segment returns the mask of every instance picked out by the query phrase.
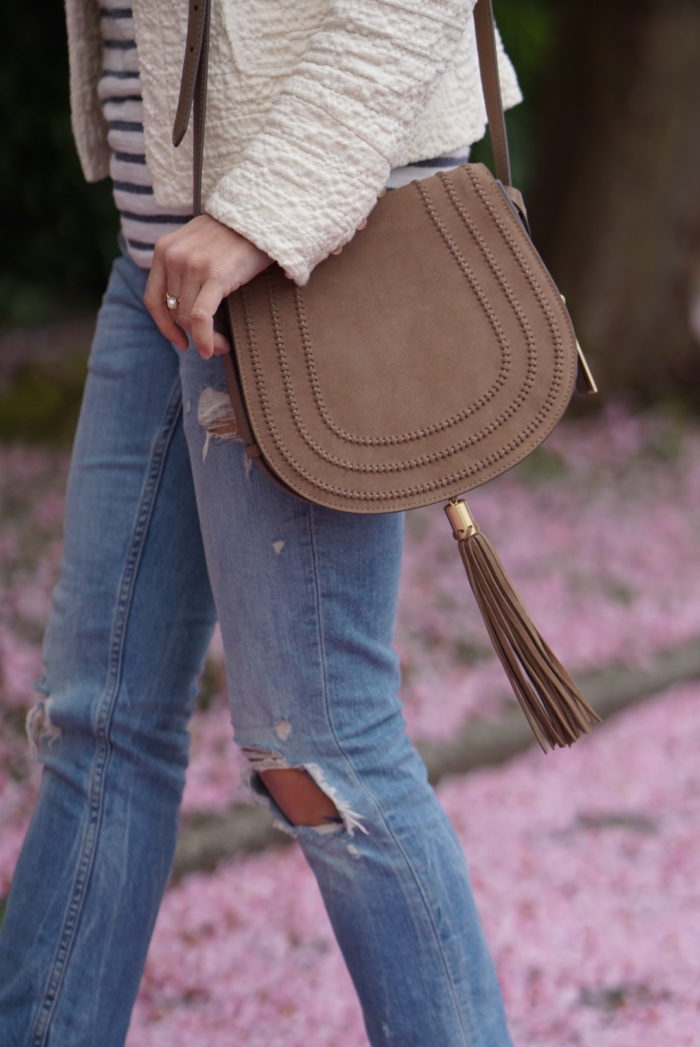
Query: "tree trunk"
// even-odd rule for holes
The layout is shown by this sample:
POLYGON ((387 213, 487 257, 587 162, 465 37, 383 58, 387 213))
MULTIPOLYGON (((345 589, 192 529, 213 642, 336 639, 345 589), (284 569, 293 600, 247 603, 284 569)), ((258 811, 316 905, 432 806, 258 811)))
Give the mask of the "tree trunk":
POLYGON ((604 393, 633 393, 648 401, 681 393, 696 401, 700 385, 700 15, 698 0, 649 0, 592 5, 586 0, 572 0, 562 7, 559 45, 553 58, 538 150, 539 181, 529 198, 534 238, 570 304, 578 333, 604 393))

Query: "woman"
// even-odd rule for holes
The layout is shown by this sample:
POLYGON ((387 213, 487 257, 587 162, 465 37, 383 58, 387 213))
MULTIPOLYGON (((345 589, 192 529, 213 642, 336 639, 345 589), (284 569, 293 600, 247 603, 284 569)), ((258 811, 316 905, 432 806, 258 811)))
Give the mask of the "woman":
MULTIPOLYGON (((275 261, 301 285, 318 262, 349 240, 385 187, 458 162, 485 127, 468 0, 214 0, 202 216, 191 218, 191 140, 174 151, 170 137, 180 79, 187 11, 169 0, 102 0, 67 0, 73 128, 87 179, 111 175, 122 220, 121 247, 100 309, 69 479, 63 563, 45 639, 43 697, 28 714, 28 733, 44 766, 39 798, 17 868, 0 942, 0 1042, 7 1047, 113 1047, 123 1044, 157 912, 171 869, 188 749, 187 727, 204 656, 217 617, 224 638, 235 738, 250 763, 251 785, 300 845, 314 873, 361 1002, 370 1043, 423 1047, 506 1047, 510 1043, 497 980, 474 905, 463 854, 404 730, 392 640, 403 523, 401 514, 362 516, 323 509, 288 495, 247 464, 226 391, 221 355, 228 347, 212 321, 222 297, 275 261)), ((520 99, 513 71, 501 50, 506 105, 520 99)))

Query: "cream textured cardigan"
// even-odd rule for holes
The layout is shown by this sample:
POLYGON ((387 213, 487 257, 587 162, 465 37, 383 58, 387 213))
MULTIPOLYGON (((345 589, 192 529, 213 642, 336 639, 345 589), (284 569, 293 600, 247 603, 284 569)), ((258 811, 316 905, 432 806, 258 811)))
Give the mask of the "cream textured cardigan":
MULTIPOLYGON (((264 249, 301 285, 316 264, 352 237, 385 185, 391 168, 440 154, 475 141, 484 134, 485 118, 471 12, 475 0, 213 0, 203 195, 205 211, 264 249)), ((132 0, 143 95, 146 156, 157 202, 164 207, 192 204, 192 128, 178 149, 172 147, 171 130, 177 101, 187 21, 187 0, 132 0)), ((70 61, 72 126, 85 178, 92 182, 109 175, 109 148, 96 86, 102 66, 98 0, 65 0, 70 61)), ((510 106, 522 99, 514 72, 498 41, 504 105, 510 106)))

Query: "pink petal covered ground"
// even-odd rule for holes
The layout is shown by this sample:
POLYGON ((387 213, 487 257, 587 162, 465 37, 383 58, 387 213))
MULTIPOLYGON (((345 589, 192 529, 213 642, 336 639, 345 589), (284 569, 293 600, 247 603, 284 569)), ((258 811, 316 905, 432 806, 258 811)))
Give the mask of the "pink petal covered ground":
MULTIPOLYGON (((545 755, 534 750, 504 766, 445 783, 438 792, 464 843, 476 896, 499 972, 516 1047, 697 1047, 700 1042, 700 846, 700 684, 675 689, 615 718, 571 749, 545 755)), ((213 875, 193 875, 169 891, 161 911, 127 1047, 189 1047, 193 1042, 219 1047, 241 1042, 251 1047, 361 1047, 366 1044, 358 1009, 312 878, 296 847, 225 864, 213 875)))

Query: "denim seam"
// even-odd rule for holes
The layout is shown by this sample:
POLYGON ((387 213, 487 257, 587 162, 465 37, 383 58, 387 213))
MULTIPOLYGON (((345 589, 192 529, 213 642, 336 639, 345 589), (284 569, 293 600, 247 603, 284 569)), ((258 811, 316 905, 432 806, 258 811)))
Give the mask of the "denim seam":
POLYGON ((173 387, 161 426, 153 442, 149 458, 149 466, 139 500, 139 508, 118 590, 118 598, 113 619, 107 680, 104 693, 97 707, 95 725, 97 748, 90 777, 88 821, 82 836, 80 853, 72 895, 64 920, 63 930, 30 1034, 32 1047, 44 1047, 49 1031, 49 1025, 56 1008, 64 981, 67 965, 75 939, 97 847, 103 807, 104 787, 111 751, 109 732, 121 680, 124 641, 138 568, 153 511, 166 457, 181 409, 180 382, 177 378, 173 387))
POLYGON ((323 701, 326 717, 335 745, 343 758, 358 786, 371 797, 387 834, 393 841, 405 864, 420 896, 430 925, 432 929, 446 974, 455 1013, 464 1038, 465 1047, 469 1042, 468 1031, 465 1027, 453 977, 431 909, 418 878, 404 848, 385 819, 381 805, 370 787, 362 781, 339 739, 333 720, 328 694, 327 662, 324 648, 323 613, 318 566, 318 553, 314 525, 314 506, 310 502, 308 508, 309 531, 311 542, 313 579, 317 610, 317 625, 323 701))

